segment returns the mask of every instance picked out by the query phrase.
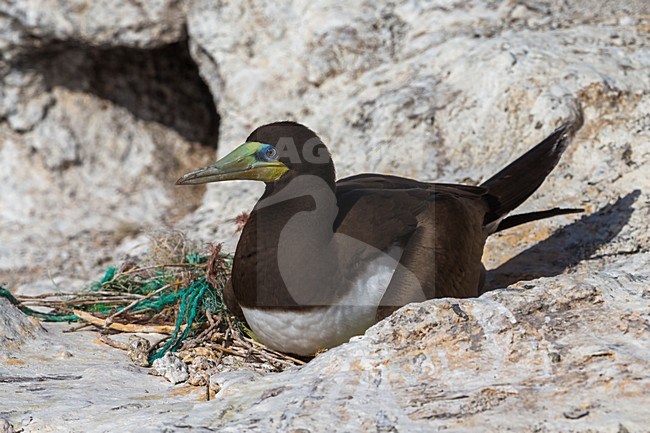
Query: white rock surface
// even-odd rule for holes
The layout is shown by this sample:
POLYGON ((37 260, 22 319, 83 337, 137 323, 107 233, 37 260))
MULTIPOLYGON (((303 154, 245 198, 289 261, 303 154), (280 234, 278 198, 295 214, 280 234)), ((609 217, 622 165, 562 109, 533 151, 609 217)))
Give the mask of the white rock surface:
POLYGON ((155 47, 179 40, 184 34, 184 0, 178 0, 97 0, 90 2, 83 0, 4 0, 0 5, 0 13, 12 30, 24 38, 39 42, 45 40, 75 40, 87 45, 117 46, 155 47))
POLYGON ((203 190, 176 189, 173 182, 183 172, 212 159, 218 138, 219 119, 210 94, 189 54, 184 28, 183 1, 129 1, 20 1, 0 2, 0 159, 3 169, 0 175, 0 281, 13 285, 61 275, 92 278, 117 259, 116 246, 123 241, 127 243, 138 233, 172 223, 197 205, 203 190))
MULTIPOLYGON (((16 431, 31 432, 54 432, 145 431, 158 417, 172 422, 179 414, 190 410, 201 394, 200 390, 187 387, 174 387, 161 378, 147 374, 147 369, 134 366, 129 362, 126 353, 107 346, 98 340, 95 333, 84 332, 62 333, 70 325, 58 324, 45 324, 46 331, 24 340, 18 347, 0 343, 0 418, 8 422, 16 431), (171 416, 167 411, 171 408, 181 411, 171 416), (167 418, 158 414, 167 412, 167 418), (138 430, 140 424, 145 430, 138 430)), ((0 323, 9 323, 8 329, 23 331, 24 316, 16 309, 3 303, 4 299, 0 299, 0 323)))
MULTIPOLYGON (((523 210, 559 205, 587 205, 592 212, 639 188, 646 198, 650 180, 643 168, 650 149, 650 127, 647 114, 650 109, 650 58, 646 1, 628 1, 614 8, 607 3, 583 2, 559 7, 553 1, 530 7, 524 2, 457 2, 451 6, 438 2, 359 2, 352 6, 347 1, 311 2, 306 1, 231 3, 217 6, 209 0, 197 0, 189 6, 188 27, 192 52, 217 101, 222 117, 219 151, 223 154, 242 142, 257 125, 286 118, 301 121, 319 133, 332 150, 339 177, 366 171, 393 173, 425 179, 478 182, 487 178, 550 133, 557 124, 583 110, 586 123, 557 169, 523 210)), ((185 224, 203 238, 236 240, 231 218, 250 207, 261 191, 260 185, 232 184, 209 185, 204 205, 185 224)), ((564 224, 566 218, 544 223, 553 228, 564 224)), ((638 234, 647 249, 647 234, 638 234)))
POLYGON ((214 405, 197 405, 187 416, 188 422, 224 431, 327 431, 336 419, 335 431, 487 431, 611 431, 645 431, 650 413, 648 391, 650 380, 647 373, 650 351, 638 349, 650 345, 649 314, 648 255, 628 266, 636 268, 636 276, 608 268, 602 272, 538 280, 530 284, 487 294, 476 300, 441 300, 408 306, 367 332, 366 337, 327 352, 301 369, 232 385, 222 390, 214 405))
POLYGON ((185 382, 189 377, 188 369, 187 365, 174 354, 169 352, 162 357, 153 362, 152 367, 156 374, 163 377, 173 384, 185 382))
POLYGON ((104 2, 28 0, 0 2, 0 252, 0 283, 25 293, 42 292, 44 280, 92 279, 121 254, 142 246, 142 232, 153 226, 175 223, 201 241, 236 241, 234 217, 253 206, 262 186, 244 182, 197 188, 173 188, 176 175, 211 159, 234 148, 260 123, 296 119, 316 130, 331 147, 340 176, 371 171, 450 181, 481 182, 548 134, 557 124, 581 111, 585 122, 555 171, 521 210, 584 205, 587 214, 534 223, 493 236, 487 247, 488 288, 502 288, 474 300, 440 300, 407 307, 352 342, 321 355, 306 366, 277 375, 212 377, 222 388, 215 400, 203 403, 203 391, 173 386, 130 365, 123 353, 96 343, 92 333, 61 333, 62 325, 45 325, 46 333, 0 299, 0 418, 23 431, 172 431, 188 428, 198 431, 453 431, 620 432, 646 431, 650 412, 649 336, 650 202, 650 3, 644 0, 555 2, 489 1, 309 2, 302 0, 232 2, 151 0, 104 2))
MULTIPOLYGON (((476 300, 437 300, 405 307, 367 332, 365 336, 320 355, 304 367, 264 376, 249 371, 213 376, 212 383, 221 387, 217 396, 207 403, 201 388, 175 387, 128 364, 124 353, 93 342, 91 333, 60 334, 60 326, 47 325, 48 335, 28 340, 0 362, 0 416, 26 432, 53 431, 80 432, 135 431, 173 431, 191 427, 193 431, 256 432, 283 431, 398 431, 421 432, 444 429, 458 432, 513 431, 563 432, 568 431, 645 432, 650 411, 650 365, 650 292, 649 254, 639 254, 631 259, 621 259, 602 270, 536 280, 486 294, 476 300)), ((3 306, 0 317, 16 320, 17 310, 3 306)))
POLYGON ((4 297, 0 297, 0 357, 7 359, 11 356, 11 351, 18 349, 22 344, 35 338, 44 336, 41 326, 37 320, 28 317, 22 314, 4 297))

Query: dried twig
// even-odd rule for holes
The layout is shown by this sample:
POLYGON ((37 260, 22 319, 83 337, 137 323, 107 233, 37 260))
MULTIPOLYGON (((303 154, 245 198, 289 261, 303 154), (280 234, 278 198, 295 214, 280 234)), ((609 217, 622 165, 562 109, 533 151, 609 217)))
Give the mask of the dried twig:
POLYGON ((77 326, 71 327, 69 329, 61 331, 64 333, 68 333, 75 332, 79 330, 84 329, 93 325, 89 323, 83 323, 77 326))
POLYGON ((101 298, 97 299, 77 300, 62 300, 40 301, 32 301, 24 302, 23 305, 28 306, 37 306, 53 308, 57 308, 69 305, 93 305, 100 304, 107 305, 118 304, 122 304, 131 300, 132 299, 110 299, 101 298))
POLYGON ((134 307, 143 300, 148 299, 168 288, 171 287, 171 284, 167 284, 141 298, 134 301, 130 304, 114 313, 106 319, 110 323, 116 317, 124 312, 128 311, 134 307))
POLYGON ((129 292, 105 291, 94 291, 90 292, 86 291, 80 291, 76 292, 62 293, 52 292, 35 295, 26 295, 16 296, 16 299, 27 302, 31 300, 42 299, 53 297, 76 297, 93 298, 99 295, 115 297, 119 296, 123 297, 140 298, 145 296, 129 292))
POLYGON ((255 347, 263 351, 271 352, 276 358, 280 358, 282 359, 298 365, 304 365, 305 362, 296 358, 292 357, 291 356, 274 350, 269 348, 262 344, 250 338, 246 337, 242 337, 241 340, 246 342, 255 347))
POLYGON ((110 346, 121 350, 128 351, 129 348, 127 344, 118 342, 114 340, 113 340, 106 335, 100 333, 98 337, 99 340, 106 344, 110 346))
POLYGON ((138 272, 155 269, 160 269, 170 267, 193 268, 202 268, 206 267, 206 264, 200 264, 178 263, 172 264, 164 264, 154 265, 136 268, 132 268, 120 273, 116 274, 113 278, 113 280, 121 276, 128 275, 138 272))
POLYGON ((235 350, 216 344, 211 344, 209 347, 217 350, 221 352, 237 356, 242 357, 245 355, 235 350))
MULTIPOLYGON (((155 333, 170 334, 174 331, 175 327, 166 325, 145 325, 129 324, 113 323, 107 324, 105 320, 94 316, 86 312, 79 310, 73 310, 74 314, 78 316, 80 319, 97 326, 128 333, 155 333)), ((183 330, 185 326, 181 326, 181 330, 183 330)))

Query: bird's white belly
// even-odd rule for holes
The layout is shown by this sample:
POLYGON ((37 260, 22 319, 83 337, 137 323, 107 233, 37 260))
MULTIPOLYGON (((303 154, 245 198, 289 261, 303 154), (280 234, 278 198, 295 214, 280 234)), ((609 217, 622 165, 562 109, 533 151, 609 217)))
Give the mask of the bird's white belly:
POLYGON ((375 323, 377 309, 398 264, 399 254, 384 254, 370 262, 366 269, 355 280, 345 295, 340 298, 335 305, 308 309, 301 311, 286 311, 269 309, 241 308, 250 327, 262 343, 275 350, 301 355, 312 355, 320 350, 333 347, 349 340, 352 336, 359 335, 375 323))

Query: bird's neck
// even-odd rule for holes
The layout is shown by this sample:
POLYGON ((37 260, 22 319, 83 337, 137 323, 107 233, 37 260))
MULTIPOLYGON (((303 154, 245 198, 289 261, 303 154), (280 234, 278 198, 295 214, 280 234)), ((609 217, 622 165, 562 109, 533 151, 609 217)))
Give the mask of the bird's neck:
POLYGON ((306 175, 294 178, 287 182, 267 189, 253 211, 242 234, 235 258, 236 267, 233 271, 233 288, 241 305, 246 306, 281 308, 301 306, 318 303, 317 299, 324 291, 329 281, 336 272, 336 254, 333 238, 333 224, 338 211, 335 195, 331 185, 316 176, 306 175))

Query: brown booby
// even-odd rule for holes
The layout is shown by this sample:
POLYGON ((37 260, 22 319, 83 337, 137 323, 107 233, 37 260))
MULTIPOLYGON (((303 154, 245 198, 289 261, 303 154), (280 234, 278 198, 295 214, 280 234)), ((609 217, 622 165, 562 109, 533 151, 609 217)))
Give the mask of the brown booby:
POLYGON ((285 121, 261 126, 254 131, 243 144, 214 164, 183 175, 176 184, 186 185, 240 179, 264 181, 266 188, 244 227, 235 252, 231 277, 225 293, 229 309, 241 312, 259 340, 272 349, 299 355, 311 355, 344 342, 407 303, 442 297, 468 298, 478 296, 485 274, 481 259, 486 239, 492 233, 534 220, 581 211, 577 209, 554 209, 506 217, 538 188, 557 163, 568 143, 574 124, 564 124, 536 146, 479 186, 423 182, 391 175, 361 174, 336 181, 334 165, 327 147, 315 133, 301 124, 285 121))

